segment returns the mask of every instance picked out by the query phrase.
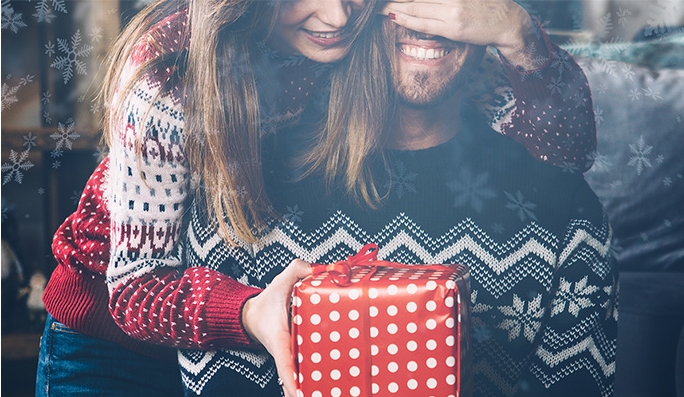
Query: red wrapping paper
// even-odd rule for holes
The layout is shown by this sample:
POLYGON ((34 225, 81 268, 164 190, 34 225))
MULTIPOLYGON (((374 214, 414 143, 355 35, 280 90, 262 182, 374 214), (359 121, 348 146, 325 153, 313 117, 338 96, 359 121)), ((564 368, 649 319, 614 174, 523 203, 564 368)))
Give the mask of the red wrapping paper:
POLYGON ((293 290, 292 323, 292 342, 297 370, 298 396, 308 397, 347 396, 461 396, 470 394, 469 350, 468 293, 468 268, 462 265, 404 265, 375 259, 376 245, 368 245, 358 254, 343 262, 315 267, 314 275, 298 283, 293 290))

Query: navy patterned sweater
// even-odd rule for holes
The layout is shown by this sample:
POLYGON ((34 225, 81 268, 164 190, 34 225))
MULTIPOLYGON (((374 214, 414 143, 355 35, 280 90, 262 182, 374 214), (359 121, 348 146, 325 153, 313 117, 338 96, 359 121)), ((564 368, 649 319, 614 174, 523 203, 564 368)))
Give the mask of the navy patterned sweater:
MULTIPOLYGON (((184 253, 190 266, 207 266, 227 274, 245 284, 262 288, 293 259, 298 257, 310 262, 327 263, 348 257, 369 241, 379 244, 379 259, 413 264, 462 263, 470 266, 473 312, 473 370, 476 396, 611 396, 615 365, 617 310, 617 278, 610 255, 611 231, 599 200, 579 174, 534 160, 521 145, 499 134, 475 117, 465 117, 462 128, 452 140, 433 148, 413 151, 386 151, 387 168, 379 156, 372 164, 376 185, 386 196, 380 208, 372 209, 334 188, 329 189, 317 174, 301 179, 299 171, 288 163, 302 139, 294 132, 279 133, 272 143, 264 168, 275 210, 280 215, 258 243, 229 247, 222 242, 198 205, 194 205, 184 253)), ((242 350, 209 351, 183 350, 180 355, 181 369, 188 394, 280 395, 275 368, 265 352, 242 350)))

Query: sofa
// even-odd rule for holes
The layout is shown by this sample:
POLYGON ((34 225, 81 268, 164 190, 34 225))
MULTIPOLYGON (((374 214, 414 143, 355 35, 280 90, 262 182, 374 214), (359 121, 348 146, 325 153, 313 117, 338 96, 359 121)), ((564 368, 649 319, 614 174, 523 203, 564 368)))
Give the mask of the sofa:
POLYGON ((566 47, 583 69, 591 87, 597 126, 598 151, 591 169, 584 174, 586 178, 605 206, 613 229, 613 252, 620 275, 619 327, 615 393, 616 397, 684 397, 684 33, 654 40, 627 44, 573 45, 566 47))

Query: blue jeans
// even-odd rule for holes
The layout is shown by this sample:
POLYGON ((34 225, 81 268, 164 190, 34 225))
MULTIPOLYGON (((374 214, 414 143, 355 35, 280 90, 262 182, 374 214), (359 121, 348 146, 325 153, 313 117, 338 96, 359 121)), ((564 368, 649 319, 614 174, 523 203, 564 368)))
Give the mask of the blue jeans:
POLYGON ((36 397, 89 396, 165 396, 183 396, 183 391, 178 364, 171 362, 161 361, 129 351, 115 343, 87 336, 69 328, 48 315, 44 332, 41 338, 36 385, 36 397))

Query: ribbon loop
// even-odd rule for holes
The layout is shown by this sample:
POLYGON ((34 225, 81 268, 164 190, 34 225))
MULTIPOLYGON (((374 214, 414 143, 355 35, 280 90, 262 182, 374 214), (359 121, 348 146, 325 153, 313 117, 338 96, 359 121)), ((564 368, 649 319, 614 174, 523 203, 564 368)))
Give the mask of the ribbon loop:
POLYGON ((346 286, 351 282, 352 274, 352 267, 365 264, 365 263, 370 262, 377 261, 377 254, 378 248, 377 244, 372 243, 364 245, 357 254, 349 256, 346 261, 338 261, 332 264, 325 265, 321 264, 316 264, 312 265, 314 275, 318 275, 326 272, 331 274, 333 282, 341 286, 346 286))

